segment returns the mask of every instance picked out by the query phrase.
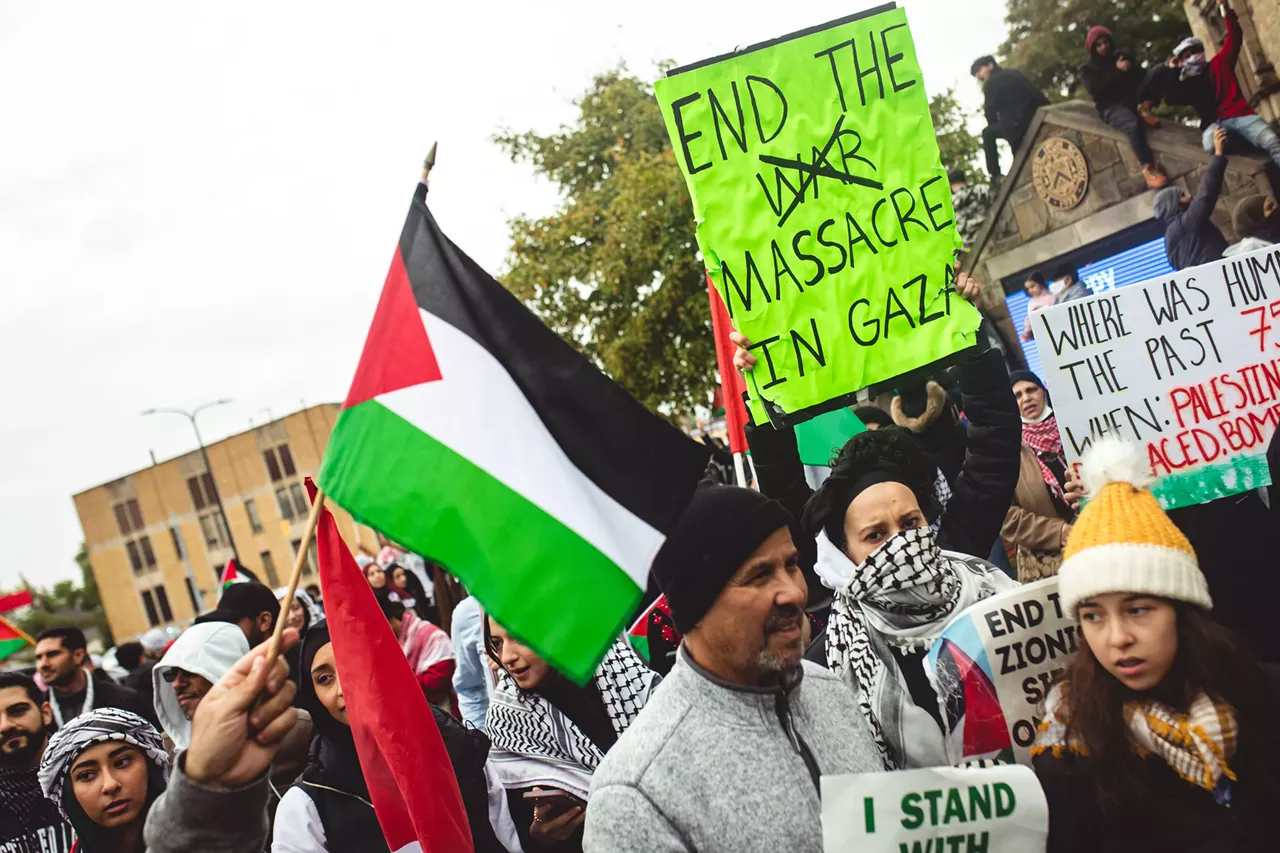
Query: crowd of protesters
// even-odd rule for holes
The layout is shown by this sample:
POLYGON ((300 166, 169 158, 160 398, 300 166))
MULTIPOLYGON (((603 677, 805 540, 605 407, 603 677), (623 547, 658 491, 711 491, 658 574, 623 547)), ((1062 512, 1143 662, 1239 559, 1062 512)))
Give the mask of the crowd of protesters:
MULTIPOLYGON (((829 471, 815 488, 791 428, 748 428, 757 489, 735 486, 732 458, 718 446, 703 482, 652 562, 648 660, 619 638, 585 685, 573 683, 487 613, 444 569, 390 547, 356 561, 441 733, 476 851, 821 851, 821 776, 950 764, 959 720, 945 713, 924 659, 952 618, 971 605, 1029 582, 1057 576, 1061 605, 1079 622, 1080 650, 1046 697, 1032 755, 1050 810, 1051 851, 1258 851, 1274 849, 1268 808, 1280 804, 1280 735, 1276 735, 1280 641, 1264 604, 1280 596, 1280 566, 1263 530, 1280 518, 1280 505, 1265 489, 1165 513, 1151 492, 1145 460, 1118 439, 1095 442, 1078 476, 1069 469, 1049 393, 1035 373, 1008 369, 1000 351, 979 346, 933 377, 901 383, 887 406, 855 409, 867 429, 833 452, 829 471)), ((78 628, 49 628, 37 637, 35 675, 0 673, 0 853, 201 850, 291 853, 387 850, 355 741, 319 586, 298 590, 282 614, 287 591, 245 581, 227 586, 215 607, 176 637, 153 631, 116 649, 120 680, 93 664, 78 628), (269 669, 262 664, 278 620, 283 620, 282 653, 269 669)), ((1156 215, 1168 223, 1170 260, 1181 269, 1280 238, 1274 202, 1259 195, 1242 201, 1233 218, 1242 243, 1231 248, 1208 218, 1222 184, 1226 151, 1238 141, 1257 145, 1280 163, 1280 142, 1243 100, 1232 73, 1240 48, 1239 24, 1228 9, 1226 45, 1210 60, 1194 38, 1150 74, 1101 26, 1087 30, 1081 78, 1104 120, 1126 134, 1153 190, 1156 215), (1170 186, 1145 138, 1157 102, 1194 106, 1214 157, 1194 199, 1170 186)), ((998 138, 1018 147, 1045 98, 1025 76, 987 56, 972 65, 986 93, 988 171, 999 184, 998 138)), ((1028 277, 1029 312, 1090 294, 1073 267, 1028 277)), ((979 224, 991 197, 954 171, 950 183, 979 224)), ((737 368, 753 370, 750 342, 735 332, 737 368)), ((954 291, 972 302, 981 287, 962 272, 954 291)), ((1267 458, 1280 475, 1280 444, 1267 458)))

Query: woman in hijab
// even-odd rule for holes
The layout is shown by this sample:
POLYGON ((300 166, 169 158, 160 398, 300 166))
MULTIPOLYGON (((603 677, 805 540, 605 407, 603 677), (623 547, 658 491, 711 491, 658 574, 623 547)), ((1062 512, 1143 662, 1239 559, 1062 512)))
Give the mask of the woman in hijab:
POLYGON ((160 734, 150 723, 133 713, 113 708, 99 708, 73 719, 51 737, 40 763, 39 780, 46 797, 54 803, 79 837, 74 853, 145 853, 143 831, 149 808, 165 789, 171 767, 160 734))
POLYGON ((1022 443, 1018 483, 1002 529, 1002 537, 1015 547, 1018 581, 1026 583, 1055 575, 1062 561, 1062 553, 1075 515, 1071 507, 1080 497, 1067 467, 1060 432, 1043 384, 1036 375, 1026 370, 1015 370, 1009 377, 1022 422, 1022 443))
MULTIPOLYGON (((297 589, 288 614, 287 613, 285 627, 297 629, 300 637, 305 637, 309 628, 325 619, 323 613, 315 603, 313 598, 305 590, 297 589)), ((283 654, 290 668, 290 677, 297 685, 302 683, 299 661, 301 652, 300 643, 283 654)), ((282 601, 287 593, 287 587, 280 587, 275 590, 275 595, 278 601, 282 601)))
MULTIPOLYGON (((310 628, 301 643, 301 666, 305 677, 298 684, 298 704, 311 715, 315 733, 311 761, 299 780, 282 798, 275 817, 272 853, 379 853, 388 849, 374 810, 352 734, 328 626, 324 621, 310 628)), ((483 765, 489 744, 481 733, 466 730, 444 712, 433 707, 433 713, 453 766, 467 813, 475 851, 487 853, 506 850, 496 839, 490 818, 488 785, 483 765)))
POLYGON ((421 579, 411 569, 393 563, 385 569, 391 583, 389 587, 399 593, 401 603, 416 614, 419 619, 437 623, 438 619, 421 579))
MULTIPOLYGON (((958 720, 945 717, 935 690, 924 670, 924 658, 947 623, 965 607, 1017 584, 977 555, 991 554, 1017 481, 1021 426, 1000 352, 992 350, 957 357, 960 390, 968 424, 964 461, 944 513, 935 492, 935 470, 906 431, 893 426, 855 435, 839 452, 827 481, 814 493, 806 485, 793 430, 754 429, 750 439, 762 491, 801 518, 805 532, 815 537, 810 558, 822 583, 835 591, 827 632, 816 639, 806 656, 836 671, 855 691, 889 769, 953 764, 958 758, 958 720)), ((961 297, 972 301, 980 287, 962 273, 954 284, 961 297)), ((748 370, 753 364, 742 337, 734 332, 739 349, 734 362, 748 370)))
POLYGON ((582 688, 568 680, 491 618, 486 616, 483 627, 485 650, 501 671, 487 711, 486 730, 493 743, 489 768, 506 792, 521 844, 527 850, 552 850, 561 853, 578 853, 582 848, 582 831, 592 775, 604 756, 643 708, 661 676, 649 669, 622 639, 609 648, 591 683, 582 688))

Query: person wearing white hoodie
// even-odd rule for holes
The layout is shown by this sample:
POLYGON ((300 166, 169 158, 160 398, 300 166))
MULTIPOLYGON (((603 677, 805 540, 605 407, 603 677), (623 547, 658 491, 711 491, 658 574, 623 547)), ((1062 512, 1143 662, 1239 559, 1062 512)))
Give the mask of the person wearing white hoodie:
POLYGON ((201 700, 213 685, 242 657, 250 651, 248 643, 238 626, 222 621, 191 626, 176 640, 152 670, 154 707, 164 733, 173 744, 173 752, 189 747, 192 718, 201 700))
MULTIPOLYGON (((153 669, 154 707, 167 740, 171 742, 171 757, 189 746, 191 735, 191 720, 204 696, 234 664, 251 650, 239 625, 226 622, 210 622, 191 626, 173 644, 153 669)), ((299 717, 291 733, 285 737, 272 765, 269 781, 273 794, 268 800, 271 814, 286 789, 291 786, 306 766, 312 728, 311 717, 304 711, 299 711, 299 717)))

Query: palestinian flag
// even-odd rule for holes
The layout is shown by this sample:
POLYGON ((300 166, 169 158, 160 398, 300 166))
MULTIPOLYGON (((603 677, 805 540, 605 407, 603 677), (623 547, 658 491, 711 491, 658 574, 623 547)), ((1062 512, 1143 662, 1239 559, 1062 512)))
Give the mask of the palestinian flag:
POLYGON ((220 588, 224 590, 234 584, 248 582, 248 578, 244 576, 238 568, 234 560, 228 560, 220 579, 220 588))
POLYGON ((728 336, 733 330, 729 314, 708 273, 707 281, 718 370, 720 376, 721 394, 725 411, 725 420, 731 452, 744 454, 748 450, 744 426, 751 421, 744 402, 746 387, 742 374, 732 364, 736 348, 728 336))
POLYGON ((642 407, 555 334, 444 236, 425 204, 425 186, 419 185, 400 237, 356 374, 331 436, 318 480, 328 495, 361 522, 417 553, 446 566, 495 618, 571 679, 585 683, 640 601, 651 561, 688 501, 708 461, 706 449, 642 407))
POLYGON ((0 616, 0 660, 3 660, 29 644, 34 645, 34 641, 31 637, 4 618, 0 616))

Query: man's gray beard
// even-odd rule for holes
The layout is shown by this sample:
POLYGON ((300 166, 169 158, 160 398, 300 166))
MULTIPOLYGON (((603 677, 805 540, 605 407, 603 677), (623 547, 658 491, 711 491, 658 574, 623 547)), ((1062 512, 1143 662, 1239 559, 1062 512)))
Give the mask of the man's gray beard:
POLYGON ((785 672, 800 666, 801 655, 794 658, 777 656, 765 649, 759 655, 756 661, 757 665, 761 670, 771 672, 785 672))

